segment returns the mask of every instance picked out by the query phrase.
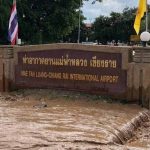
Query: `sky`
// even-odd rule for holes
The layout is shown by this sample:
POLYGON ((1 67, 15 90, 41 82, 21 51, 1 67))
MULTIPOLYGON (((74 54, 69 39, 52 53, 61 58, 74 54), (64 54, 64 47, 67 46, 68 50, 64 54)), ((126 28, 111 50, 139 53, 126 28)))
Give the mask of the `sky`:
MULTIPOLYGON (((86 23, 90 23, 94 21, 96 17, 99 17, 100 15, 109 16, 109 15, 112 11, 115 12, 122 12, 125 7, 138 7, 138 4, 139 0, 103 0, 103 3, 96 2, 94 5, 91 4, 93 0, 88 1, 90 2, 84 2, 84 4, 82 8, 83 14, 87 19, 88 20, 85 20, 86 23)), ((150 0, 148 0, 148 4, 150 4, 150 0)))

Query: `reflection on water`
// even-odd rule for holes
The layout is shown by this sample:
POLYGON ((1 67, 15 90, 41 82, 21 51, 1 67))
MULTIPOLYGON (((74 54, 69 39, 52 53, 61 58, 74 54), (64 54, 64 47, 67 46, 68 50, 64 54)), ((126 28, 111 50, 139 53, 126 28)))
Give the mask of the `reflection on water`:
MULTIPOLYGON (((67 100, 62 98, 56 99, 47 97, 42 100, 38 98, 37 93, 33 93, 29 95, 17 95, 11 97, 1 95, 0 100, 0 149, 6 150, 11 149, 51 149, 86 149, 99 148, 101 147, 106 148, 105 144, 109 143, 110 136, 113 135, 115 129, 131 120, 142 108, 134 105, 109 104, 105 102, 96 101, 81 99, 76 98, 76 100, 72 99, 67 100)), ((108 147, 114 148, 110 144, 108 147)), ((118 148, 122 148, 122 146, 117 146, 118 148)))

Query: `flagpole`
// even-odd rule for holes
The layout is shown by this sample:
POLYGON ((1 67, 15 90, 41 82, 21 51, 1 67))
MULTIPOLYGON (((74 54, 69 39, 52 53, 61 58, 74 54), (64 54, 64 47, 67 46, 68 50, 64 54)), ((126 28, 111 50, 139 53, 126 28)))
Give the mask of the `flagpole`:
POLYGON ((146 1, 146 31, 148 31, 148 5, 147 0, 146 1))
POLYGON ((80 34, 81 22, 81 0, 80 1, 79 9, 79 13, 78 26, 78 37, 77 42, 79 45, 80 41, 80 34))

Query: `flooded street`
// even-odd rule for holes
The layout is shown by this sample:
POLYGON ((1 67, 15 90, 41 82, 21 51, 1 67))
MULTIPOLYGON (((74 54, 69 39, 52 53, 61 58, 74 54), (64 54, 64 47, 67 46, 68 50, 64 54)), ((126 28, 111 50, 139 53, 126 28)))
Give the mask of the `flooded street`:
POLYGON ((62 149, 69 150, 85 150, 96 149, 103 150, 113 150, 117 149, 124 150, 130 149, 137 150, 145 149, 146 150, 150 149, 150 122, 146 121, 141 128, 136 131, 131 139, 122 145, 113 143, 112 137, 116 136, 116 131, 129 122, 141 112, 145 111, 145 109, 140 107, 135 104, 123 104, 106 99, 96 96, 91 96, 84 94, 69 92, 56 91, 48 90, 28 90, 24 91, 14 92, 10 94, 0 94, 0 149, 5 150, 18 150, 22 149, 45 150, 64 150, 62 149))

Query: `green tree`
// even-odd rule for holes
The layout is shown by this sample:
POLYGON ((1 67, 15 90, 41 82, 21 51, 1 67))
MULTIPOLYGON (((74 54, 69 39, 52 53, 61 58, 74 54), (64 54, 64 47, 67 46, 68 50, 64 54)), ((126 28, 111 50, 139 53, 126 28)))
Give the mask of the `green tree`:
MULTIPOLYGON (((37 0, 17 0, 17 10, 19 26, 19 38, 20 38, 25 42, 31 44, 44 43, 57 42, 61 40, 70 34, 78 26, 79 12, 80 3, 81 1, 81 6, 83 1, 77 0, 43 0, 45 1, 37 0)), ((10 12, 12 5, 13 0, 0 0, 0 26, 1 34, 0 43, 3 44, 7 44, 8 20, 9 22, 10 12)))
POLYGON ((0 42, 2 44, 8 44, 7 37, 7 32, 9 19, 10 11, 10 7, 12 3, 10 0, 0 0, 0 33, 1 31, 0 42))
POLYGON ((30 0, 18 0, 17 6, 18 10, 18 14, 20 29, 20 37, 28 43, 42 43, 57 42, 61 40, 64 37, 71 33, 73 29, 77 26, 78 22, 79 11, 77 11, 80 5, 80 0, 43 0, 45 1, 37 0, 36 1, 30 0))
POLYGON ((108 41, 112 41, 113 40, 117 41, 119 40, 123 42, 128 42, 130 39, 130 35, 135 34, 133 27, 134 22, 135 14, 136 9, 131 9, 128 8, 124 9, 123 13, 120 13, 112 12, 109 17, 103 16, 98 17, 94 23, 94 25, 95 39, 104 44, 107 44, 108 41))
MULTIPOLYGON (((64 39, 70 34, 76 34, 75 31, 77 30, 78 26, 79 8, 82 4, 84 0, 43 0, 45 1, 39 0, 17 0, 17 10, 19 25, 19 38, 20 38, 25 42, 31 44, 44 43, 57 42, 64 39)), ((8 30, 8 23, 10 15, 13 0, 0 0, 0 27, 1 33, 0 44, 8 44, 7 36, 8 30)), ((81 18, 81 22, 82 24, 82 20, 81 18)))

